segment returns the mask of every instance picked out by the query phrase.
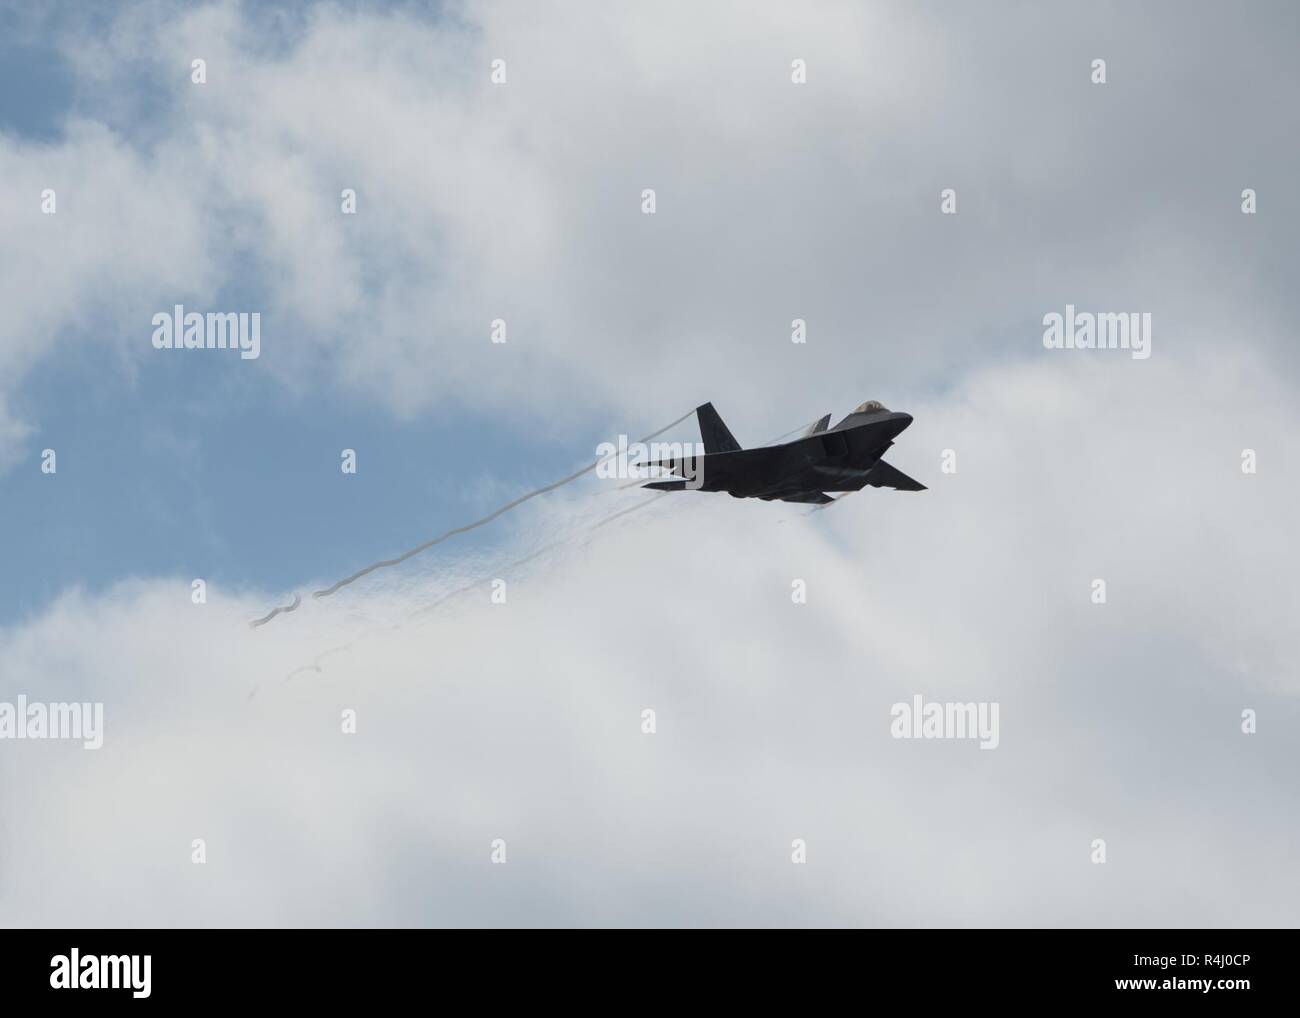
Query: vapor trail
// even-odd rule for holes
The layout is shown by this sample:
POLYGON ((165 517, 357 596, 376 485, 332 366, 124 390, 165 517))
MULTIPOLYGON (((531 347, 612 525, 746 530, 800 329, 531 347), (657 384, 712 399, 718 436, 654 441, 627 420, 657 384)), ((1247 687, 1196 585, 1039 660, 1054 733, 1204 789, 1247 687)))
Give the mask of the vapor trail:
MULTIPOLYGON (((319 599, 332 595, 340 589, 377 570, 399 564, 453 536, 473 530, 493 521, 508 511, 523 503, 573 481, 595 469, 604 460, 598 458, 589 465, 559 480, 514 499, 483 518, 447 531, 413 548, 394 558, 376 562, 322 590, 314 591, 313 597, 319 599)), ((692 410, 639 441, 645 443, 687 419, 694 411, 692 410)))
POLYGON ((669 491, 662 491, 641 503, 620 511, 614 513, 593 524, 590 529, 594 531, 618 518, 637 511, 647 506, 658 499, 673 493, 669 491))
MULTIPOLYGON (((401 628, 403 624, 411 622, 451 599, 483 585, 501 573, 517 568, 565 544, 565 540, 552 542, 473 581, 451 590, 410 613, 403 622, 375 628, 362 633, 346 643, 329 648, 316 656, 310 664, 298 667, 285 676, 285 682, 304 672, 322 672, 321 663, 326 657, 347 650, 362 639, 383 632, 390 632, 401 628)), ((645 508, 672 492, 659 492, 651 497, 631 507, 609 514, 587 528, 587 532, 591 533, 621 517, 645 508)), ((261 684, 260 683, 249 692, 249 700, 253 699, 261 684)))
POLYGON ((292 602, 289 606, 279 606, 274 608, 266 615, 249 623, 250 627, 258 627, 268 622, 278 614, 292 612, 301 604, 301 597, 296 593, 292 602))
MULTIPOLYGON (((565 544, 566 540, 560 540, 546 545, 521 558, 500 567, 491 574, 455 589, 416 610, 408 617, 407 622, 427 613, 440 604, 456 596, 482 585, 502 573, 519 567, 565 544)), ((663 491, 629 508, 609 514, 587 528, 587 532, 592 532, 621 517, 645 508, 651 503, 672 492, 663 491)))
MULTIPOLYGON (((453 536, 476 529, 489 523, 521 504, 573 481, 593 470, 610 457, 597 458, 589 465, 559 480, 517 498, 477 521, 451 529, 393 558, 376 562, 326 588, 313 592, 313 598, 318 599, 330 596, 340 589, 377 570, 399 564, 453 536)), ((300 605, 300 595, 295 594, 293 602, 288 606, 277 607, 261 618, 250 622, 250 626, 255 627, 263 625, 279 614, 293 611, 300 605)), ((642 439, 642 443, 647 442, 687 419, 695 411, 690 411, 642 439)))

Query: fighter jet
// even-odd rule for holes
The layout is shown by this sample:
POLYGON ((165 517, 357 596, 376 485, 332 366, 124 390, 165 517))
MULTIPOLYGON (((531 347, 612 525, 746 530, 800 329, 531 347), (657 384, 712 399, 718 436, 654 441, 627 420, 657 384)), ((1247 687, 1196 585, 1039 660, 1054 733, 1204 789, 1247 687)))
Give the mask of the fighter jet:
POLYGON ((736 497, 823 505, 835 501, 826 492, 851 492, 869 486, 907 491, 925 490, 925 486, 880 459, 894 443, 894 439, 913 422, 910 414, 889 411, 880 402, 869 399, 833 427, 828 427, 831 415, 825 415, 798 438, 782 444, 743 450, 710 402, 696 408, 705 455, 656 461, 645 466, 657 466, 677 476, 648 483, 643 487, 665 491, 692 490, 726 492, 736 497))

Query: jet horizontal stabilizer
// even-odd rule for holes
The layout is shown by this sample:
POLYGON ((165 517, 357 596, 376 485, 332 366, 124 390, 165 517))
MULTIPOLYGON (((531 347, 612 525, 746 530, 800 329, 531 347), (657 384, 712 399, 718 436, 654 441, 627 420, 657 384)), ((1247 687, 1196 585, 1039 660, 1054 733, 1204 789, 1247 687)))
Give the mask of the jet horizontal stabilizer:
POLYGON ((637 462, 633 465, 639 470, 647 471, 653 469, 658 469, 672 474, 681 475, 688 471, 693 474, 698 472, 699 457, 687 456, 688 457, 642 462, 637 462))

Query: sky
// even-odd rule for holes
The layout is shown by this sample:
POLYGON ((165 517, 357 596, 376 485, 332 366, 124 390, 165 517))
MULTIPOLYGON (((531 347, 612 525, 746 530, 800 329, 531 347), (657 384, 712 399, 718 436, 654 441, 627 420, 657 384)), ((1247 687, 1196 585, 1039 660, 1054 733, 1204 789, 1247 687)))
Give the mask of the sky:
MULTIPOLYGON (((104 703, 104 747, 0 739, 0 925, 714 926, 1294 926, 1297 914, 1296 661, 1297 265, 1300 14, 1290 5, 1047 3, 136 4, 0 4, 0 587, 0 698, 104 703), (711 400, 743 445, 755 445, 869 398, 915 417, 888 460, 929 487, 919 494, 870 489, 824 511, 688 492, 660 499, 590 475, 321 600, 309 594, 590 464, 600 443, 644 436, 711 400), (152 317, 174 307, 261 314, 261 354, 154 349, 152 317), (891 737, 891 706, 914 698, 1000 705, 999 746, 891 737), (1044 317, 1066 309, 1151 315, 1151 352, 1045 349, 1044 317), (302 606, 255 628, 247 624, 299 596, 302 606)), ((663 437, 698 439, 690 417, 663 437)))

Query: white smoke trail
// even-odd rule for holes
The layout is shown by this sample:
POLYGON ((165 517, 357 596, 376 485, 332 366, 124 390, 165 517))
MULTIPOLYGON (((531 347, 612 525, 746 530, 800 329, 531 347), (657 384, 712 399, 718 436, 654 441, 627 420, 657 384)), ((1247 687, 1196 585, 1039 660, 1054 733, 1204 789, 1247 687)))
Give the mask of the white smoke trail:
MULTIPOLYGON (((613 457, 598 458, 589 465, 563 478, 518 497, 489 514, 473 522, 453 528, 393 558, 375 562, 325 588, 312 592, 315 599, 329 597, 344 587, 378 570, 394 566, 406 561, 451 537, 465 533, 486 525, 513 509, 543 494, 553 491, 582 477, 613 457)), ((262 626, 280 614, 294 612, 302 601, 296 593, 291 605, 274 608, 266 615, 250 622, 250 627, 262 626)), ((642 444, 647 442, 687 419, 696 411, 692 410, 640 440, 642 444)))

